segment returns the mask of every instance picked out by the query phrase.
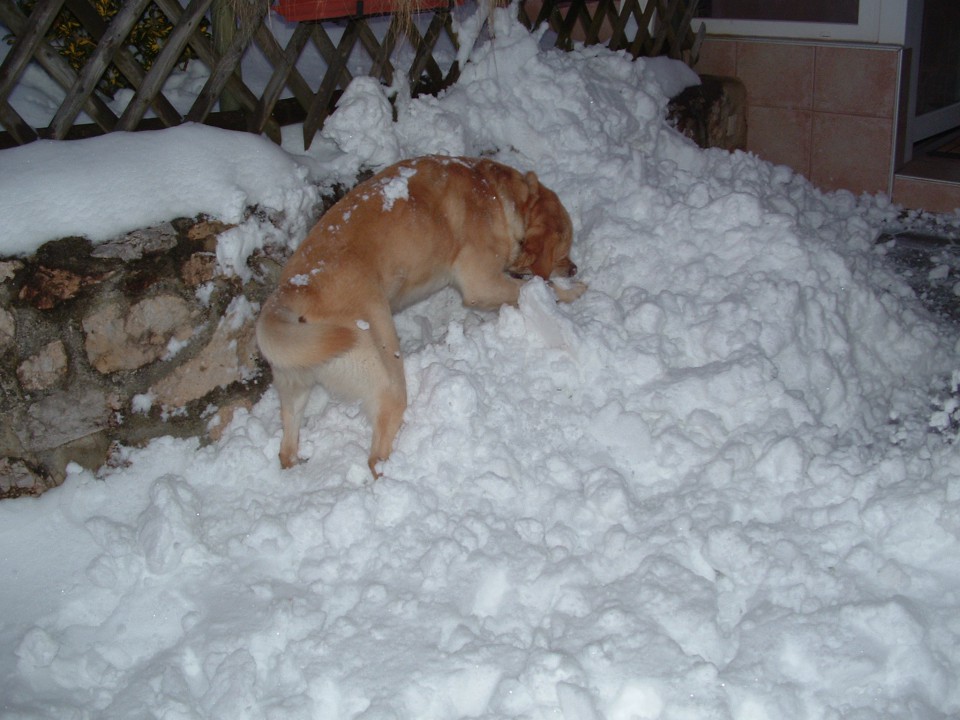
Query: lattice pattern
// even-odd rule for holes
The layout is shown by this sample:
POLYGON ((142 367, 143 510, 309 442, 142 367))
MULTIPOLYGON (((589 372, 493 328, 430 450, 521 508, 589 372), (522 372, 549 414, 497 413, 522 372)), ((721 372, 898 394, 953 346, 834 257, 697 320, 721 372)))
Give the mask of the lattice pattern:
MULTIPOLYGON (((281 46, 264 21, 265 5, 257 2, 259 13, 230 23, 230 31, 211 41, 198 27, 212 11, 223 11, 222 0, 191 0, 184 8, 178 0, 128 0, 107 25, 89 0, 38 0, 28 18, 13 0, 0 0, 0 21, 9 28, 16 40, 0 68, 0 135, 0 147, 28 143, 39 138, 65 139, 116 131, 166 127, 192 121, 268 134, 278 140, 280 125, 303 121, 304 142, 307 147, 352 79, 351 70, 366 56, 370 63, 369 74, 392 86, 397 71, 392 60, 399 44, 407 40, 416 51, 408 75, 412 94, 436 92, 454 82, 460 74, 455 62, 444 70, 434 55, 438 41, 445 34, 458 47, 449 5, 431 9, 428 27, 422 34, 415 24, 393 16, 382 42, 371 29, 366 17, 347 17, 335 22, 343 31, 337 43, 331 39, 329 22, 300 22, 285 46, 281 46), (33 128, 10 103, 10 97, 30 62, 34 61, 67 93, 47 128, 33 128), (47 40, 48 30, 64 7, 77 17, 98 46, 78 74, 47 40), (181 114, 163 94, 163 86, 187 48, 212 72, 187 114, 181 114), (174 26, 149 70, 144 68, 126 44, 131 29, 147 8, 156 6, 174 26), (254 43, 273 66, 272 77, 259 95, 245 84, 238 71, 242 55, 254 43), (95 90, 111 65, 121 72, 135 93, 119 117, 95 90), (326 64, 326 72, 315 92, 295 66, 309 42, 316 48, 326 64), (93 124, 76 125, 81 112, 92 118, 93 124), (228 111, 212 112, 219 101, 228 111), (279 99, 286 87, 293 98, 279 99), (151 109, 156 117, 144 118, 151 109)), ((588 43, 605 42, 613 49, 626 49, 635 56, 663 54, 694 60, 701 40, 690 32, 691 0, 547 0, 534 12, 521 10, 521 17, 531 27, 548 20, 557 32, 557 46, 569 49, 578 36, 588 43)))
POLYGON ((570 51, 577 41, 587 44, 605 44, 613 50, 627 50, 633 57, 666 55, 693 65, 696 61, 704 35, 703 25, 698 33, 692 32, 691 21, 697 6, 697 0, 548 0, 541 4, 527 2, 527 12, 520 16, 531 29, 546 21, 557 34, 556 46, 570 51), (634 33, 631 38, 628 33, 628 28, 634 33))
POLYGON ((370 74, 391 86, 396 70, 391 58, 399 43, 406 39, 416 50, 408 76, 413 94, 441 89, 459 77, 457 67, 442 69, 432 54, 443 32, 456 43, 449 6, 435 9, 424 34, 413 23, 392 21, 381 43, 362 17, 347 18, 341 40, 335 44, 322 23, 299 23, 285 48, 280 45, 264 22, 265 4, 258 15, 240 22, 229 45, 220 52, 197 29, 214 0, 192 0, 185 8, 176 0, 130 0, 106 26, 89 0, 39 0, 28 19, 11 0, 0 0, 0 21, 11 29, 16 41, 0 69, 0 121, 9 136, 6 145, 27 143, 41 137, 61 139, 113 131, 173 126, 189 120, 277 135, 278 119, 285 122, 304 121, 304 138, 307 145, 332 109, 338 96, 353 78, 347 64, 362 49, 371 60, 370 74), (9 98, 30 61, 35 60, 67 93, 48 128, 33 129, 10 104, 9 98), (78 74, 44 37, 58 13, 66 6, 98 43, 96 51, 78 74), (161 8, 174 27, 152 67, 145 71, 123 42, 150 2, 161 8), (212 72, 189 112, 182 116, 162 94, 163 85, 187 46, 212 72), (134 89, 134 97, 118 117, 94 90, 111 63, 117 67, 134 89), (236 71, 249 44, 255 43, 274 67, 272 78, 259 96, 246 85, 236 71), (314 45, 328 67, 316 93, 295 66, 308 43, 314 45), (239 111, 213 114, 214 106, 227 94, 239 111), (74 128, 79 113, 84 112, 96 123, 94 127, 74 128), (292 102, 279 100, 285 86, 291 90, 292 102), (156 119, 143 121, 148 109, 153 109, 156 119))

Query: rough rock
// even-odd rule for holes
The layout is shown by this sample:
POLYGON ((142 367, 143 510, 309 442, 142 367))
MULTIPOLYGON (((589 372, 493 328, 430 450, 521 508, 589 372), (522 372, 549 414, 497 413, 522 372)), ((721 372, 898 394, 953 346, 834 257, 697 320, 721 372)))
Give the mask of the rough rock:
POLYGON ((16 322, 15 317, 12 312, 0 307, 0 355, 8 349, 12 347, 15 341, 16 333, 16 322))
POLYGON ((49 343, 38 353, 24 360, 17 369, 17 377, 24 390, 31 391, 43 390, 52 387, 64 378, 67 372, 68 362, 65 347, 62 341, 56 340, 49 343))
POLYGON ((28 463, 20 459, 0 458, 0 499, 30 495, 38 495, 57 484, 50 475, 38 468, 30 467, 28 463))
POLYGON ((23 267, 23 263, 18 260, 6 260, 4 261, 0 261, 0 283, 1 283, 13 278, 14 274, 23 267))
POLYGON ((179 367, 151 388, 150 395, 163 406, 180 407, 200 398, 219 388, 223 388, 233 383, 252 379, 257 371, 257 349, 254 328, 255 311, 246 298, 241 296, 234 299, 209 342, 195 357, 179 367))
POLYGON ((147 298, 126 309, 112 303, 99 307, 81 321, 85 336, 84 344, 90 364, 100 372, 106 374, 122 370, 133 370, 159 359, 169 352, 171 341, 185 342, 193 333, 192 322, 194 314, 186 301, 177 295, 167 295, 147 298))
POLYGON ((196 287, 209 282, 213 280, 216 274, 217 264, 216 255, 213 253, 195 253, 183 263, 180 270, 180 274, 183 281, 188 287, 196 287))
POLYGON ((29 406, 25 423, 18 434, 24 447, 29 450, 47 450, 85 437, 108 427, 114 411, 115 402, 102 390, 95 388, 85 388, 78 392, 61 391, 44 397, 39 401, 29 406))
POLYGON ((168 222, 154 227, 136 230, 126 235, 98 244, 91 253, 92 257, 101 258, 113 258, 128 261, 136 260, 148 255, 168 251, 177 245, 178 241, 177 231, 172 223, 168 222))
POLYGON ((101 282, 105 278, 105 274, 82 275, 67 269, 40 266, 32 276, 29 282, 22 287, 20 293, 20 299, 28 302, 39 310, 49 310, 74 297, 85 287, 101 282))

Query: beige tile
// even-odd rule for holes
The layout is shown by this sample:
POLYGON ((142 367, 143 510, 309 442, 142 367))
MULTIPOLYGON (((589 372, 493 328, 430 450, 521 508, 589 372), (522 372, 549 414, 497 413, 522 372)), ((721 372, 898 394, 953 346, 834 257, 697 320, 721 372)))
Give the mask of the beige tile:
POLYGON ((747 149, 764 159, 777 164, 784 164, 805 175, 809 176, 811 152, 812 112, 805 110, 759 107, 747 107, 747 149))
POLYGON ((891 166, 891 151, 894 120, 847 115, 816 113, 813 122, 813 147, 810 178, 815 185, 825 190, 846 189, 855 192, 888 192, 891 166))
POLYGON ((815 50, 814 46, 783 43, 739 42, 737 54, 737 74, 747 89, 749 105, 784 108, 811 109, 813 104, 813 83, 815 50))
POLYGON ((737 42, 730 40, 715 39, 707 37, 703 42, 698 60, 694 68, 699 74, 707 74, 720 76, 733 77, 737 76, 737 42))
POLYGON ((960 211, 960 183, 949 183, 897 176, 894 182, 893 201, 910 209, 920 209, 936 213, 945 213, 960 211))
POLYGON ((837 113, 886 118, 894 118, 897 87, 898 51, 864 48, 817 46, 815 57, 814 92, 814 109, 819 112, 837 113))

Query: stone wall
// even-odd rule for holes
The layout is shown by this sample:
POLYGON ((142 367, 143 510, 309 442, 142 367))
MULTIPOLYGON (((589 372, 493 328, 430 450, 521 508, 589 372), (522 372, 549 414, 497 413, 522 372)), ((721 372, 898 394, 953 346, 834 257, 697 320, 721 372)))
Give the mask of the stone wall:
POLYGON ((61 482, 70 461, 92 469, 109 462, 120 446, 137 445, 160 435, 215 437, 239 406, 252 406, 269 383, 269 369, 259 361, 253 327, 259 305, 272 287, 284 259, 263 252, 251 258, 254 279, 245 283, 218 273, 215 253, 217 236, 226 227, 212 220, 178 220, 95 245, 82 238, 67 238, 45 244, 32 258, 0 258, 0 498, 40 492, 61 482))

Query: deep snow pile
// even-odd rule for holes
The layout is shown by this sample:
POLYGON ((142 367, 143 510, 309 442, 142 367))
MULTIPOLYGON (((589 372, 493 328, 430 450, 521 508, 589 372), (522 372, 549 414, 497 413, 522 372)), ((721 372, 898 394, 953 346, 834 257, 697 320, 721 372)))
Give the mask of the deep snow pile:
POLYGON ((358 81, 344 97, 344 116, 327 126, 327 140, 350 150, 347 166, 431 152, 483 154, 538 172, 568 205, 578 233, 573 256, 591 290, 571 306, 557 306, 543 283, 530 283, 517 307, 486 315, 464 310, 453 292, 442 293, 399 316, 411 403, 383 478, 371 484, 365 463, 370 431, 357 408, 314 395, 302 439, 303 465, 280 472, 278 403, 272 391, 212 448, 167 438, 125 453, 119 466, 96 477, 78 468, 62 487, 41 497, 1 503, 0 715, 11 718, 723 718, 940 718, 960 715, 960 465, 949 422, 929 427, 955 364, 955 333, 930 321, 872 247, 878 224, 892 213, 880 200, 821 194, 795 174, 747 155, 699 150, 664 125, 664 96, 646 65, 595 48, 568 54, 539 51, 535 39, 500 15, 495 42, 480 43, 460 82, 443 97, 401 101, 396 125, 348 108, 383 106, 378 86, 358 81))

